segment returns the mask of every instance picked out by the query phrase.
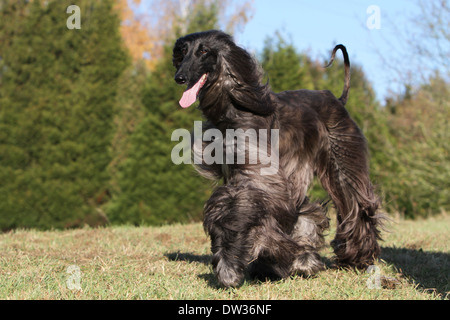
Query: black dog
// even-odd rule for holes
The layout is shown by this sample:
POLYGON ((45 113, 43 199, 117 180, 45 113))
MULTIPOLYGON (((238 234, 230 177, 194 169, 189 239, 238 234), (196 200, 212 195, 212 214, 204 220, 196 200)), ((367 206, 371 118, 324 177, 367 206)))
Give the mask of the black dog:
MULTIPOLYGON (((347 100, 350 80, 349 61, 345 46, 339 45, 334 49, 330 65, 338 48, 344 53, 345 73, 345 84, 342 96, 338 100, 328 91, 316 91, 302 90, 273 93, 268 86, 262 83, 262 72, 255 60, 243 49, 237 46, 229 35, 213 30, 188 35, 177 40, 173 52, 173 63, 176 68, 175 81, 188 87, 180 101, 181 107, 187 107, 199 99, 199 108, 207 119, 203 129, 215 128, 225 135, 227 129, 253 130, 260 136, 263 129, 267 129, 268 135, 273 137, 275 130, 279 134, 277 146, 277 170, 272 174, 261 175, 261 169, 267 164, 260 160, 256 162, 200 163, 196 169, 207 178, 224 179, 224 184, 217 187, 204 208, 204 226, 212 241, 213 267, 220 284, 227 287, 240 285, 246 270, 254 277, 283 278, 293 274, 311 275, 324 268, 317 251, 324 245, 322 233, 329 225, 323 205, 316 203, 310 203, 306 194, 315 173, 335 204, 337 215, 337 231, 333 244, 337 265, 363 268, 373 263, 380 253, 378 242, 380 221, 376 212, 380 202, 369 179, 367 145, 363 135, 344 107, 347 100)), ((193 153, 202 153, 209 142, 204 140, 200 150, 193 148, 193 153)), ((250 152, 253 147, 250 142, 243 152, 250 152)), ((238 155, 240 148, 234 148, 234 161, 238 155)))

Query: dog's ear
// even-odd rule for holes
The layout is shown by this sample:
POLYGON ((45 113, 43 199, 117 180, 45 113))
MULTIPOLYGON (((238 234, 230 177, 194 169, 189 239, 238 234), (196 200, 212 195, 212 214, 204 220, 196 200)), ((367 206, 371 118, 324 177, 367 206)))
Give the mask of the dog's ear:
POLYGON ((261 84, 262 77, 262 73, 256 60, 246 51, 233 43, 228 51, 223 54, 219 55, 220 63, 222 66, 222 74, 225 74, 230 79, 225 83, 228 86, 227 91, 231 100, 236 107, 245 109, 259 115, 268 115, 274 112, 275 108, 270 97, 270 89, 268 85, 261 84))
POLYGON ((230 98, 237 108, 243 108, 255 114, 264 116, 272 114, 275 110, 275 107, 270 97, 270 92, 266 86, 263 85, 255 88, 245 86, 241 87, 237 87, 232 90, 229 94, 230 98))

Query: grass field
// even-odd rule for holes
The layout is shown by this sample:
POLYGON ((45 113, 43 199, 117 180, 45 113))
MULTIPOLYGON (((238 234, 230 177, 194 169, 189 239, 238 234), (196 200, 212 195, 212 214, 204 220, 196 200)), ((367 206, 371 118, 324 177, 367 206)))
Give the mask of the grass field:
MULTIPOLYGON (((450 288, 450 216, 446 214, 426 220, 413 221, 395 220, 388 225, 391 232, 384 234, 383 253, 375 268, 373 273, 329 269, 311 278, 294 277, 280 281, 259 282, 248 279, 239 289, 219 289, 209 264, 210 258, 209 240, 204 233, 201 224, 176 225, 159 227, 111 227, 95 229, 85 228, 76 230, 43 232, 19 230, 0 235, 0 299, 448 299, 450 288)), ((332 256, 331 251, 327 249, 321 253, 328 265, 332 256)), ((333 235, 331 230, 326 240, 331 241, 333 235)))

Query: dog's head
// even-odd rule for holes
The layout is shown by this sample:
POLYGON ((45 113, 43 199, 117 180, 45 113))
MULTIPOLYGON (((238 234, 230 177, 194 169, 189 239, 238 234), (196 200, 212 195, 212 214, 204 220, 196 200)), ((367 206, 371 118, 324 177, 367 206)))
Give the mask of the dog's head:
POLYGON ((191 105, 200 97, 207 95, 213 95, 217 96, 226 92, 226 97, 240 106, 256 113, 264 114, 268 113, 266 86, 261 85, 262 74, 258 65, 250 54, 235 44, 231 36, 216 30, 211 30, 187 35, 178 39, 175 44, 173 51, 173 64, 176 69, 175 81, 179 84, 188 86, 180 101, 180 105, 185 109, 191 105))
POLYGON ((180 103, 183 108, 187 108, 194 103, 205 84, 210 83, 218 76, 217 73, 219 54, 227 49, 229 45, 233 44, 231 37, 226 34, 219 31, 212 30, 204 32, 194 33, 178 39, 173 50, 173 64, 177 70, 175 74, 175 81, 179 84, 183 84, 187 85, 187 89, 184 93, 180 103))

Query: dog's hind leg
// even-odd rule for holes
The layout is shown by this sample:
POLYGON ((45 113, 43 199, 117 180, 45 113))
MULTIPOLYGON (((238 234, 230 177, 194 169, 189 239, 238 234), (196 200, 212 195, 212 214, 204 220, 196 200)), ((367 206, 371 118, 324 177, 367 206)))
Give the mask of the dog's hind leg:
POLYGON ((262 232, 258 232, 256 243, 259 245, 254 248, 258 251, 255 258, 250 267, 250 272, 251 276, 260 279, 278 279, 285 278, 294 274, 298 274, 308 276, 312 275, 324 269, 324 265, 316 248, 306 241, 298 241, 301 239, 295 239, 281 231, 273 221, 269 224, 270 231, 262 232))
POLYGON ((260 228, 255 228, 253 237, 255 243, 253 256, 258 257, 251 263, 250 274, 254 277, 261 279, 267 278, 274 279, 284 278, 291 275, 296 274, 308 276, 312 275, 324 269, 324 265, 318 252, 324 245, 323 231, 329 227, 329 220, 323 207, 318 203, 309 203, 306 198, 300 209, 297 209, 297 220, 293 228, 289 233, 284 232, 278 222, 271 216, 267 216, 260 228))
POLYGON ((309 201, 307 197, 298 210, 298 219, 292 232, 291 237, 297 244, 310 247, 317 251, 323 248, 325 244, 323 233, 329 226, 329 220, 326 213, 326 205, 316 202, 309 203, 309 201))
POLYGON ((360 130, 350 117, 342 105, 335 105, 336 120, 330 117, 327 124, 329 145, 328 151, 319 159, 317 172, 322 184, 331 197, 335 205, 337 213, 337 229, 335 238, 332 244, 337 260, 338 265, 363 268, 373 263, 380 253, 380 248, 377 242, 380 238, 380 232, 378 228, 380 224, 379 217, 376 213, 380 202, 369 179, 368 154, 366 141, 360 130))
POLYGON ((298 219, 290 236, 302 250, 297 256, 292 265, 290 272, 308 276, 312 275, 324 268, 324 265, 321 260, 318 252, 325 244, 323 233, 329 226, 329 220, 326 214, 325 208, 317 202, 309 203, 307 197, 298 210, 298 219))

